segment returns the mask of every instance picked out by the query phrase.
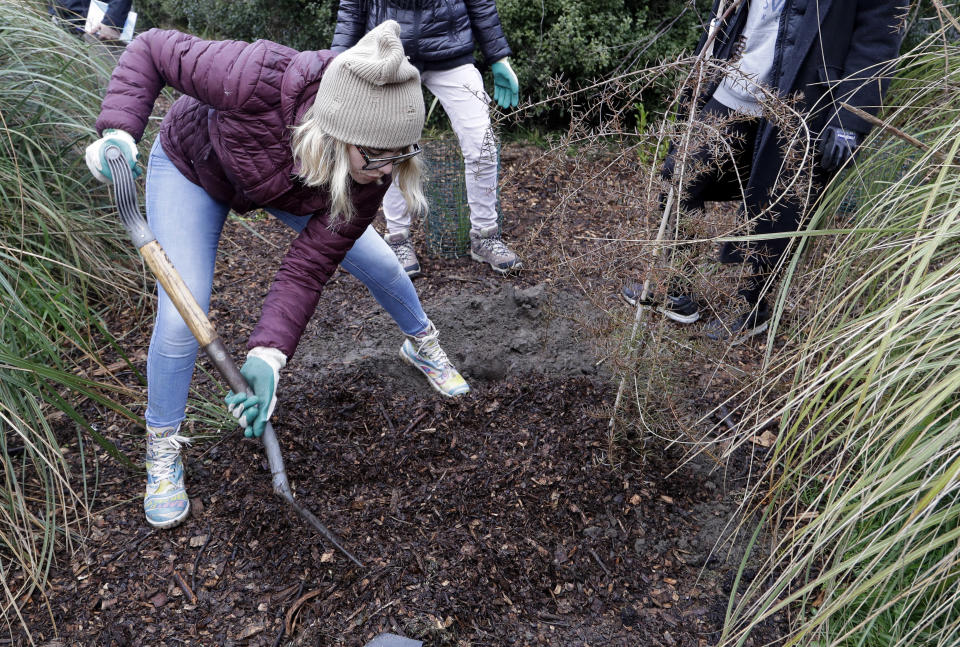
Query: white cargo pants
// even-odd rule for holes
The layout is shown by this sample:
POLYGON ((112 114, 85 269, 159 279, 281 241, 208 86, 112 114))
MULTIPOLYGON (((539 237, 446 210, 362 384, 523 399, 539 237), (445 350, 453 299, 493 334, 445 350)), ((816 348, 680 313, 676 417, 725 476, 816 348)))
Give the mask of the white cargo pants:
MULTIPOLYGON (((426 71, 421 74, 422 83, 437 97, 449 118, 460 145, 464 160, 466 193, 470 211, 471 228, 475 230, 488 228, 497 224, 497 155, 495 139, 491 128, 488 105, 490 100, 484 89, 482 77, 478 69, 471 63, 448 70, 426 71)), ((400 190, 395 183, 390 186, 383 200, 383 208, 389 233, 395 233, 410 227, 411 218, 400 190)))

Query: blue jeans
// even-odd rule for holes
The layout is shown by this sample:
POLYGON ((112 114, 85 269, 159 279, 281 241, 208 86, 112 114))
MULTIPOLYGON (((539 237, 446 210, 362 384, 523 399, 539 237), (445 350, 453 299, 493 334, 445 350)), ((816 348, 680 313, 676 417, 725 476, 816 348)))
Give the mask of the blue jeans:
MULTIPOLYGON (((229 205, 216 201, 201 187, 187 180, 166 156, 157 137, 150 155, 146 181, 146 209, 148 222, 158 241, 204 311, 209 310, 217 248, 223 226, 229 211, 229 205)), ((175 426, 183 420, 198 349, 197 342, 162 287, 158 284, 157 314, 147 359, 148 403, 145 417, 147 424, 154 427, 175 426)), ((355 243, 342 262, 342 267, 363 282, 378 302, 393 318, 405 334, 413 335, 426 330, 428 322, 414 287, 393 252, 373 227, 369 227, 355 243)), ((285 212, 271 211, 273 215, 298 232, 305 226, 311 216, 299 217, 285 212)))

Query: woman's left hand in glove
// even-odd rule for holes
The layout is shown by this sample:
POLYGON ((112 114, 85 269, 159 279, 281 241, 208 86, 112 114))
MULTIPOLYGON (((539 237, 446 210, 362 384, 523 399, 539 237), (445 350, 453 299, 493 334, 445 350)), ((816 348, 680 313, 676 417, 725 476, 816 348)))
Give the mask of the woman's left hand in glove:
POLYGON ((88 167, 95 178, 104 183, 112 183, 113 179, 105 157, 105 151, 111 145, 117 146, 123 155, 135 177, 140 176, 143 171, 139 164, 139 153, 134 137, 125 131, 117 129, 108 129, 103 131, 103 136, 85 148, 85 160, 88 167))
POLYGON ((255 347, 248 352, 246 361, 240 371, 253 391, 253 394, 229 392, 225 400, 231 413, 243 429, 246 437, 261 437, 274 410, 277 400, 276 390, 279 379, 279 370, 285 366, 287 358, 281 350, 269 347, 255 347))

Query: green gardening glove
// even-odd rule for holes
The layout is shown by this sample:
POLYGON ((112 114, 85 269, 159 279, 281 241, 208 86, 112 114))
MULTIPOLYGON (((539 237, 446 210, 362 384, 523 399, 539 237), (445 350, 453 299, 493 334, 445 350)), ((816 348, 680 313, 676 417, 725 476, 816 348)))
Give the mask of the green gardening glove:
POLYGON ((105 151, 111 145, 117 146, 123 155, 135 177, 139 177, 144 172, 139 163, 139 155, 136 143, 132 135, 122 130, 116 129, 106 129, 102 137, 85 148, 85 161, 89 169, 96 179, 104 183, 112 183, 113 179, 108 165, 105 158, 105 151))
POLYGON ((494 99, 501 108, 505 109, 517 106, 519 98, 519 86, 518 79, 509 63, 509 58, 504 58, 492 64, 492 70, 494 82, 494 99))
POLYGON ((279 349, 267 347, 255 347, 248 352, 247 359, 240 371, 254 392, 252 395, 230 391, 225 400, 229 410, 244 430, 245 437, 261 437, 277 403, 276 389, 279 379, 279 370, 286 365, 286 356, 279 349))

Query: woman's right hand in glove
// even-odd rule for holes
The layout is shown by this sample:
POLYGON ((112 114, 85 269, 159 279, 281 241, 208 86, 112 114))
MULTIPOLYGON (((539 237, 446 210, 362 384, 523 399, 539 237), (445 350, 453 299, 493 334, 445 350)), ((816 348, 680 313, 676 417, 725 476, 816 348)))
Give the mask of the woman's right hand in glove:
POLYGON ((117 146, 127 161, 135 177, 139 177, 143 172, 139 162, 139 154, 136 143, 131 135, 123 130, 115 129, 108 129, 103 132, 103 136, 88 146, 85 152, 85 160, 88 167, 95 178, 104 183, 113 183, 111 173, 104 154, 108 146, 112 144, 117 146))

